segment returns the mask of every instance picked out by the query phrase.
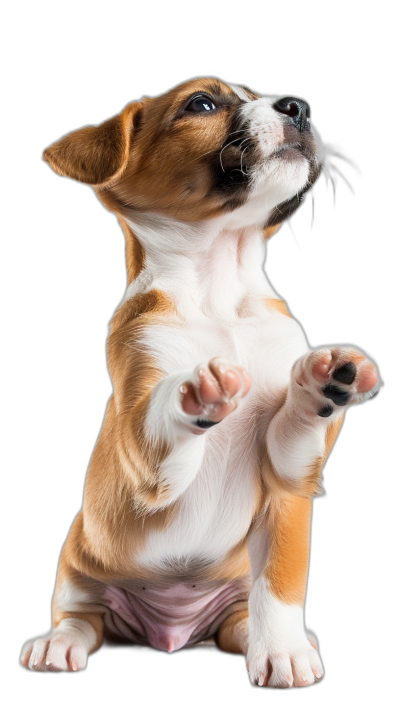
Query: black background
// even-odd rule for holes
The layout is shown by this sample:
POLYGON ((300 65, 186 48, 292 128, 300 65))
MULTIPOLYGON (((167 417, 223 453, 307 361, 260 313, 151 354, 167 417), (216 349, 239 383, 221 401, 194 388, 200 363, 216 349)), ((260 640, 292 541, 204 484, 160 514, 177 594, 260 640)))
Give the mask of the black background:
POLYGON ((315 501, 311 566, 306 613, 307 625, 318 634, 327 677, 320 685, 301 692, 263 692, 250 687, 242 659, 207 650, 165 654, 142 650, 118 653, 102 651, 91 657, 87 671, 78 675, 34 675, 15 665, 21 691, 29 698, 76 695, 89 704, 106 690, 136 706, 136 697, 143 698, 155 707, 174 704, 190 707, 190 686, 196 701, 201 696, 237 701, 244 695, 259 705, 315 700, 328 703, 376 690, 382 633, 379 613, 384 606, 380 582, 381 554, 386 548, 386 474, 384 463, 390 451, 387 434, 388 411, 390 315, 388 253, 391 228, 381 189, 387 166, 373 111, 380 92, 364 78, 375 59, 351 28, 331 19, 317 40, 311 29, 284 15, 269 30, 267 9, 262 23, 254 16, 246 33, 238 37, 239 27, 213 26, 212 11, 179 29, 170 17, 138 23, 131 38, 129 22, 111 20, 88 42, 88 28, 72 22, 69 32, 60 37, 57 27, 44 31, 26 48, 22 94, 16 102, 20 124, 16 165, 17 182, 13 186, 16 266, 11 315, 15 315, 17 380, 13 381, 17 411, 12 424, 17 446, 10 478, 16 489, 11 558, 16 586, 10 608, 18 626, 11 657, 16 664, 23 641, 47 631, 50 621, 50 604, 59 553, 74 515, 79 511, 85 472, 111 389, 105 362, 106 327, 125 289, 123 236, 115 218, 102 207, 89 188, 56 176, 40 159, 43 149, 62 135, 86 124, 96 124, 120 111, 130 100, 162 92, 192 76, 211 75, 249 86, 264 94, 294 94, 305 97, 312 106, 314 123, 323 140, 336 147, 359 167, 336 161, 346 180, 336 177, 336 198, 322 177, 314 191, 315 214, 312 226, 310 196, 301 211, 268 244, 267 274, 304 327, 312 346, 347 342, 359 346, 377 362, 386 385, 376 401, 348 410, 345 425, 324 471, 327 495, 315 501), (161 30, 165 19, 165 36, 152 36, 152 21, 161 30))

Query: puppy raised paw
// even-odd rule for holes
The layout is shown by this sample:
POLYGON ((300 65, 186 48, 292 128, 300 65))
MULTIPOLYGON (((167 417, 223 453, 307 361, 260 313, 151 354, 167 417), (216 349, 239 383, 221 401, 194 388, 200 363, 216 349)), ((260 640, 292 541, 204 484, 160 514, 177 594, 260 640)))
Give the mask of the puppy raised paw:
MULTIPOLYGON (((293 378, 295 383, 302 388, 303 396, 306 396, 308 416, 330 417, 338 407, 342 407, 370 399, 379 392, 379 377, 375 365, 356 349, 351 348, 324 348, 312 351, 296 362, 293 368, 293 378)), ((297 394, 300 399, 301 394, 297 394)))
POLYGON ((198 418, 194 422, 197 428, 203 430, 209 428, 222 420, 236 409, 241 398, 247 394, 251 386, 251 379, 248 373, 241 367, 221 358, 215 357, 207 364, 198 365, 194 370, 192 379, 183 383, 180 388, 182 409, 187 414, 198 418))

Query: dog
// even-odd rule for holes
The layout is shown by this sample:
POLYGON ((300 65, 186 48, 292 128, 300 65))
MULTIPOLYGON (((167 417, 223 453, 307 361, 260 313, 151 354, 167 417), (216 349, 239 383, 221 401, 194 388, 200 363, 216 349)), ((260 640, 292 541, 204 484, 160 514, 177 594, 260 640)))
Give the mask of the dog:
POLYGON ((342 424, 346 407, 373 397, 379 389, 378 369, 355 346, 310 348, 301 327, 272 288, 263 270, 265 242, 296 209, 319 175, 325 160, 325 148, 311 124, 309 104, 295 97, 270 97, 213 78, 193 79, 160 96, 130 103, 120 114, 97 127, 87 126, 64 137, 44 151, 44 158, 57 173, 91 185, 106 208, 116 213, 125 235, 128 289, 112 320, 108 345, 108 364, 114 388, 88 471, 82 511, 77 515, 61 554, 53 603, 53 631, 23 647, 21 662, 35 671, 78 671, 86 666, 88 655, 100 646, 104 635, 115 640, 147 645, 170 652, 212 638, 223 651, 245 654, 251 682, 260 686, 284 687, 309 685, 322 679, 323 668, 315 638, 305 630, 303 613, 309 557, 309 539, 312 498, 320 491, 321 471, 342 424))

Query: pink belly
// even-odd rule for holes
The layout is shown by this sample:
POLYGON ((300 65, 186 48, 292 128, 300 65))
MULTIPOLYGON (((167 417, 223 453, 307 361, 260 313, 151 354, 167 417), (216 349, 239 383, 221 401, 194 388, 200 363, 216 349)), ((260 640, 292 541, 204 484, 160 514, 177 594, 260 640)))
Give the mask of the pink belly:
POLYGON ((249 587, 247 580, 242 580, 216 587, 209 583, 205 585, 199 584, 193 585, 181 583, 165 588, 150 586, 134 586, 130 589, 113 586, 107 586, 104 596, 104 603, 108 609, 105 616, 105 623, 111 632, 137 643, 147 643, 156 648, 170 652, 212 636, 225 618, 232 612, 246 606, 249 587))

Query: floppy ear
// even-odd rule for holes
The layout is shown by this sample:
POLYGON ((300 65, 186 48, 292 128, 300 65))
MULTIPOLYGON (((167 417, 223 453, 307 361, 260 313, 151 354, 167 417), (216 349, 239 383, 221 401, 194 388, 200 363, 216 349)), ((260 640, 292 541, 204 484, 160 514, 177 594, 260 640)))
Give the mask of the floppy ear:
POLYGON ((106 121, 98 127, 92 126, 85 127, 66 136, 45 150, 43 157, 57 173, 91 185, 108 184, 118 178, 125 168, 128 160, 131 143, 140 110, 144 103, 139 102, 129 104, 120 114, 106 121))

